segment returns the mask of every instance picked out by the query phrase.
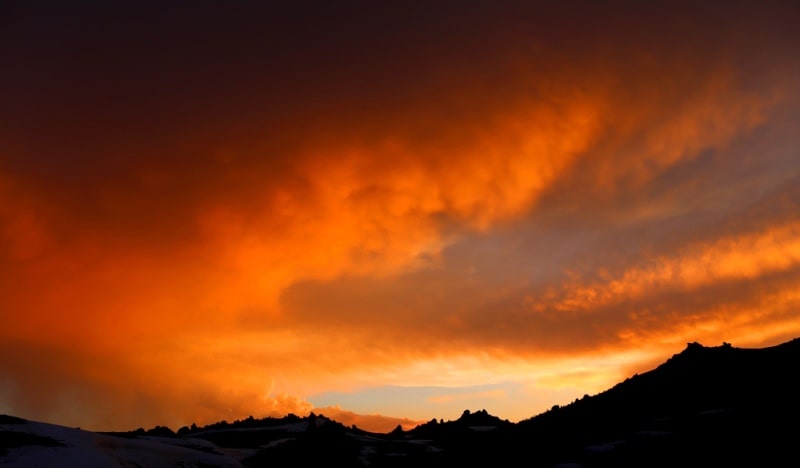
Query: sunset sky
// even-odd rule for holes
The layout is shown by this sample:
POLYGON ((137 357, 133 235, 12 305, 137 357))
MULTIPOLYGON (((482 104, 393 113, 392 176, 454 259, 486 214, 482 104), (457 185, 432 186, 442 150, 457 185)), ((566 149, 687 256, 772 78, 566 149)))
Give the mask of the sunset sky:
POLYGON ((652 368, 693 341, 711 346, 766 347, 800 335, 800 10, 799 2, 385 1, 10 1, 0 3, 0 413, 97 430, 122 430, 314 412, 376 432, 480 409, 516 422, 652 368))

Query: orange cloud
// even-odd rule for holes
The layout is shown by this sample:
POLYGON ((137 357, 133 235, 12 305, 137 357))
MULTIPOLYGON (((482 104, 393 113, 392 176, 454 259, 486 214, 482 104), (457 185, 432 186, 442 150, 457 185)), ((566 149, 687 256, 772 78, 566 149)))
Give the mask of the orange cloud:
POLYGON ((28 193, 13 182, 13 178, 0 172, 0 239, 2 239, 0 254, 7 261, 18 262, 32 259, 42 254, 52 243, 47 220, 48 213, 36 204, 28 193))
POLYGON ((566 312, 590 311, 598 307, 642 297, 647 294, 656 294, 665 289, 689 291, 722 282, 748 280, 794 268, 800 263, 800 224, 794 223, 788 225, 772 227, 765 231, 716 240, 709 243, 687 246, 681 254, 648 259, 645 265, 631 268, 614 277, 607 273, 600 273, 610 278, 586 285, 578 281, 561 284, 561 292, 551 291, 541 299, 532 297, 528 299, 533 309, 539 311, 551 309, 566 312))
MULTIPOLYGON (((329 389, 357 389, 376 384, 463 384, 535 376, 547 391, 581 385, 597 386, 682 340, 706 338, 766 342, 800 330, 793 317, 800 248, 796 192, 767 193, 796 181, 797 64, 796 6, 685 12, 682 5, 635 6, 637 12, 606 16, 605 6, 586 6, 594 14, 576 15, 571 8, 530 4, 451 11, 440 4, 418 18, 404 11, 372 11, 381 21, 363 21, 367 12, 320 23, 298 11, 219 15, 203 10, 182 22, 164 11, 154 15, 168 25, 145 37, 119 14, 100 22, 89 12, 44 17, 21 6, 11 17, 9 57, 3 79, 9 118, 0 127, 0 331, 2 347, 0 404, 91 426, 208 421, 312 410, 303 396, 329 389)), ((412 421, 330 410, 354 423, 387 427, 412 421)))
POLYGON ((337 405, 331 407, 317 408, 315 412, 348 426, 353 426, 373 432, 386 433, 390 432, 399 426, 404 430, 409 430, 426 421, 422 420, 412 420, 408 418, 402 418, 386 416, 378 414, 359 414, 339 408, 337 405))
POLYGON ((448 403, 460 400, 469 400, 478 398, 481 399, 490 399, 505 398, 507 393, 503 390, 491 390, 487 391, 466 394, 437 395, 428 398, 428 401, 434 403, 448 403))

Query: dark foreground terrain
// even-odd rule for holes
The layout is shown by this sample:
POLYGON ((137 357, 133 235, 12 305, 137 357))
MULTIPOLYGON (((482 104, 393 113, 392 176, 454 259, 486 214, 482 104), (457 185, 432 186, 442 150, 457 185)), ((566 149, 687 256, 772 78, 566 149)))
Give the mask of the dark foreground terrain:
POLYGON ((515 424, 481 411, 466 411, 457 421, 431 421, 408 431, 396 430, 388 434, 370 433, 317 415, 221 422, 203 427, 184 427, 175 432, 165 427, 119 433, 95 433, 0 415, 0 466, 198 466, 309 466, 316 462, 331 466, 412 467, 441 466, 615 467, 759 466, 800 466, 800 338, 770 348, 742 349, 726 344, 711 348, 692 343, 652 371, 634 376, 601 393, 580 399, 515 424))

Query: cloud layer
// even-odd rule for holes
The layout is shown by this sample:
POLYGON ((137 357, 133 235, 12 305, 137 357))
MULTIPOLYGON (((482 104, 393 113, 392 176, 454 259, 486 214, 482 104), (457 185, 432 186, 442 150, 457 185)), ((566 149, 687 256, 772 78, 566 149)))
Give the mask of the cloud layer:
POLYGON ((547 2, 385 6, 357 3, 222 7, 204 1, 185 9, 148 2, 109 6, 83 2, 72 7, 36 2, 4 7, 0 41, 4 90, 0 149, 0 411, 110 430, 325 410, 346 422, 382 430, 436 417, 435 406, 497 402, 495 412, 508 419, 523 419, 564 399, 596 391, 693 341, 751 346, 775 343, 799 333, 797 280, 800 276, 800 166, 796 129, 800 121, 800 60, 795 52, 800 11, 792 1, 733 5, 721 11, 681 2, 657 4, 580 2, 568 8, 547 2), (418 399, 400 407, 388 401, 403 388, 418 399))

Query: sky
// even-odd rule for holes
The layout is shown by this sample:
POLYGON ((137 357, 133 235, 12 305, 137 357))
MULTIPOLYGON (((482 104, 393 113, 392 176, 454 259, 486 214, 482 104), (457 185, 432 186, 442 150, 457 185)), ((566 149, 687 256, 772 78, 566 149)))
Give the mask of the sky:
POLYGON ((0 1, 0 404, 0 413, 97 430, 124 430, 313 412, 378 432, 480 409, 516 422, 652 368, 695 340, 707 346, 767 347, 800 335, 800 5, 794 1, 724 2, 526 1, 284 2, 0 1))

